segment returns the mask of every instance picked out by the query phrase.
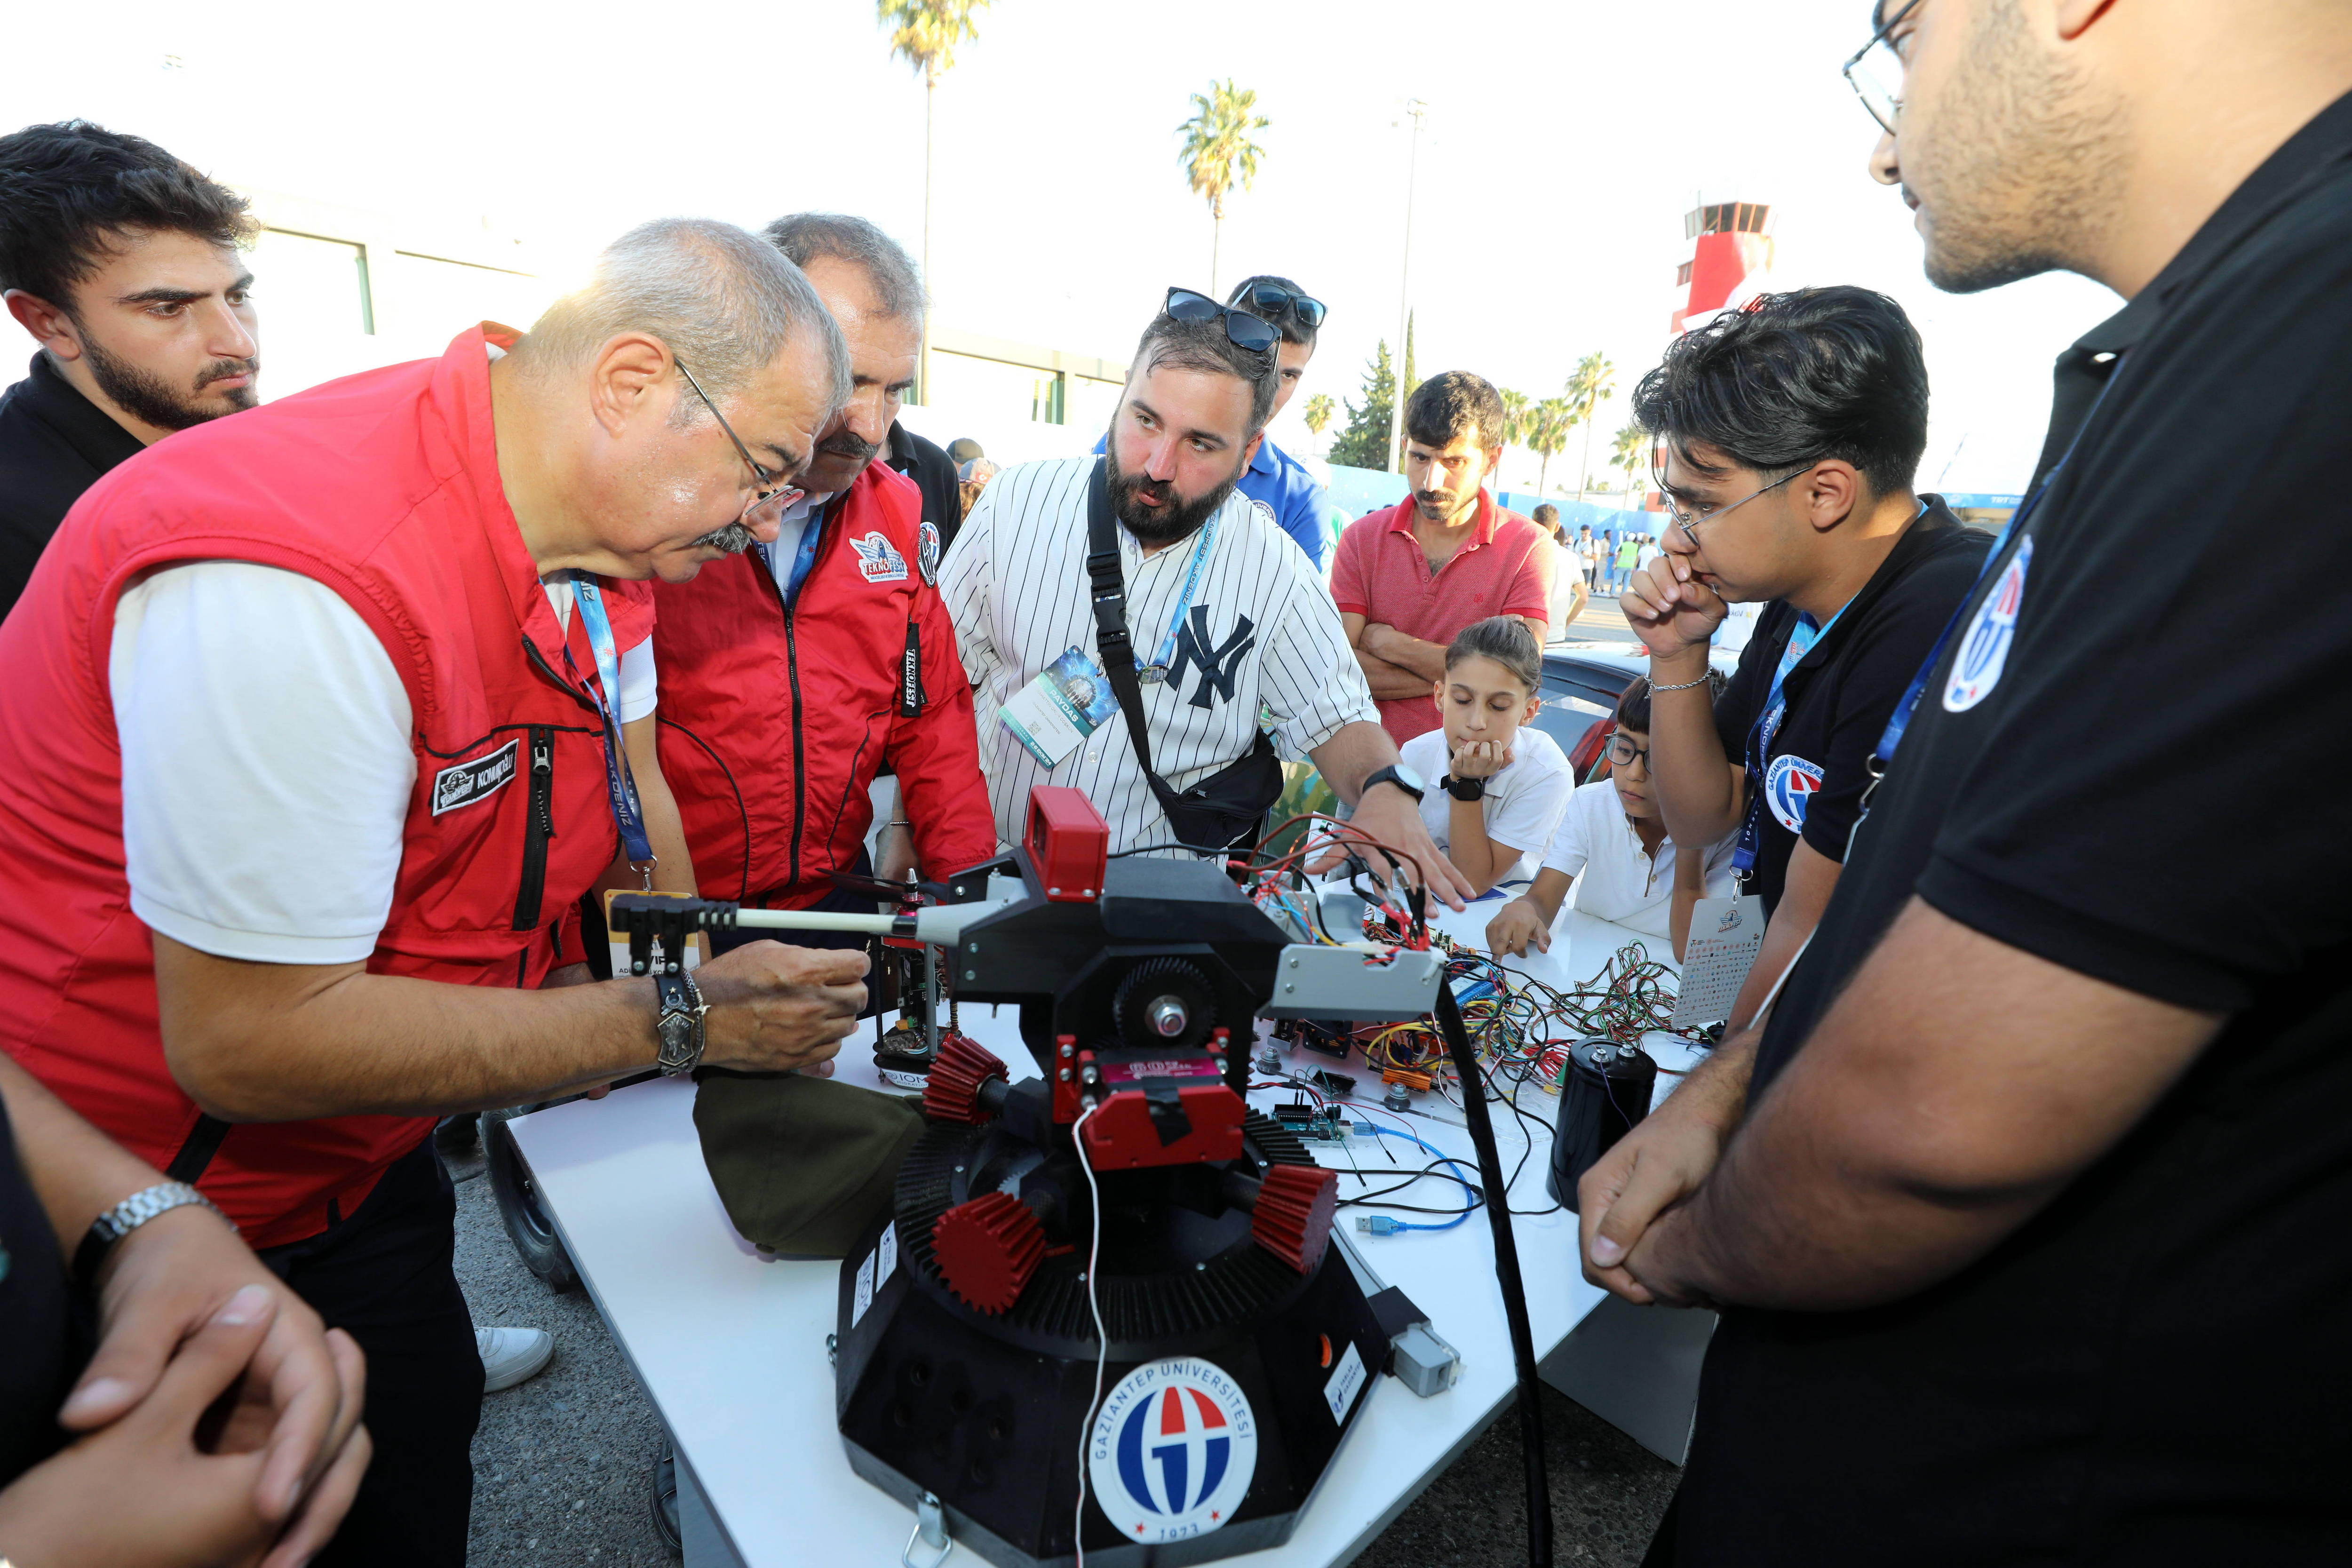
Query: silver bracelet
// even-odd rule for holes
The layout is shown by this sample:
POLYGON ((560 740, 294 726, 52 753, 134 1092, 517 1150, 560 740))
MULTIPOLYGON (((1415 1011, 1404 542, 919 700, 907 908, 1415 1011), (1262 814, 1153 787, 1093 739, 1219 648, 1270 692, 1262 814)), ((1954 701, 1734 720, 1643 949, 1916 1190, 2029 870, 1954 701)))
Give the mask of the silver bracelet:
POLYGON ((219 1215, 226 1223, 234 1223, 210 1200, 191 1184, 167 1180, 134 1193, 96 1218, 78 1247, 73 1264, 75 1275, 87 1286, 94 1286, 97 1271, 118 1241, 149 1221, 182 1206, 201 1206, 219 1215))
POLYGON ((1661 685, 1654 682, 1651 687, 1652 692, 1670 691, 1685 689, 1706 684, 1712 679, 1714 673, 1711 669, 1697 679, 1689 682, 1661 685))

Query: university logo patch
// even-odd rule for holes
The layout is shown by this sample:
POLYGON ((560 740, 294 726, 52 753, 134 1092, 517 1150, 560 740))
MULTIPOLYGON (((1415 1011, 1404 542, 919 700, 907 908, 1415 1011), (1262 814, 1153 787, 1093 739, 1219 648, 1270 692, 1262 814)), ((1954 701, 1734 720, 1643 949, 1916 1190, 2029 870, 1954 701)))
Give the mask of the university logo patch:
POLYGON ((908 574, 907 562, 884 534, 877 531, 850 541, 858 559, 858 569, 869 584, 906 581, 908 574))
POLYGON ((1955 657, 1941 704, 1948 711, 1959 712, 1971 709, 1991 692, 2000 679, 2016 627, 2033 544, 2031 535, 2025 538, 1977 614, 1955 657))
POLYGON ((918 564, 923 582, 928 585, 935 585, 941 555, 940 535, 937 524, 926 519, 919 524, 918 564))
POLYGON ((1257 1437, 1252 1408, 1243 1390, 1223 1369, 1201 1358, 1179 1357, 1146 1363, 1127 1373, 1106 1395, 1087 1438, 1088 1478, 1098 1506, 1126 1539, 1156 1545, 1204 1534, 1226 1524, 1246 1496, 1255 1474, 1257 1437))
POLYGON ((432 792, 432 814, 436 816, 485 799, 513 781, 517 772, 520 742, 519 738, 481 757, 444 768, 435 775, 432 792))
POLYGON ((1280 527, 1279 520, 1271 505, 1264 500, 1250 498, 1250 508, 1270 527, 1279 531, 1280 527))
POLYGON ((1824 775, 1821 767, 1791 753, 1775 758, 1768 768, 1765 784, 1766 802, 1778 821, 1791 833, 1802 832, 1810 796, 1820 788, 1824 775))

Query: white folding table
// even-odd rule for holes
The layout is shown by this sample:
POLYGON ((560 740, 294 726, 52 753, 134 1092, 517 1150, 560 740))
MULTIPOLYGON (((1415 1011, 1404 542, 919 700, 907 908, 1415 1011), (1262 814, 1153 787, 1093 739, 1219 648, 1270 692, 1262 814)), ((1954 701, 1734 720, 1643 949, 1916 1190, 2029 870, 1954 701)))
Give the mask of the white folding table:
MULTIPOLYGON (((663 1418, 676 1447, 687 1568, 788 1568, 898 1563, 914 1527, 908 1510, 853 1474, 838 1433, 826 1338, 835 1328, 840 1264, 763 1258, 732 1229, 705 1169, 691 1117, 692 1084, 659 1079, 520 1118, 509 1124, 541 1198, 604 1320, 663 1418)), ((1341 1208, 1339 1221, 1368 1266, 1412 1299, 1464 1358, 1458 1384, 1428 1399, 1381 1376, 1288 1543, 1229 1560, 1239 1568, 1306 1568, 1350 1561, 1472 1441, 1513 1396, 1515 1374, 1486 1215, 1444 1231, 1360 1234, 1353 1219, 1376 1208, 1341 1208)), ((1514 1219, 1537 1352, 1549 1379, 1666 1457, 1679 1461, 1707 1325, 1704 1315, 1598 1307, 1606 1298, 1579 1272, 1574 1215, 1557 1209, 1514 1219)), ((1559 919, 1550 951, 1507 965, 1556 986, 1590 980, 1619 948, 1633 943, 1671 964, 1670 944, 1570 910, 1559 919)), ((1494 1119, 1505 1171, 1518 1163, 1513 1208, 1544 1210, 1550 1140, 1497 1106, 1494 1119)), ((1314 1146, 1322 1163, 1342 1170, 1340 1197, 1388 1182, 1428 1158, 1397 1139, 1395 1167, 1367 1140, 1314 1146)), ((965 1007, 962 1028, 1024 1077, 1037 1069, 1018 1038, 1016 1008, 965 1007)), ((1416 1134, 1475 1171, 1467 1130, 1431 1116, 1411 1120, 1416 1134)), ((1488 900, 1435 923, 1474 946, 1498 904, 1488 900)), ((879 1089, 863 1038, 852 1038, 840 1056, 839 1079, 879 1089)), ((1394 1197, 1436 1208, 1460 1202, 1460 1188, 1431 1179, 1394 1197)), ((1362 1069, 1299 1052, 1298 1068, 1327 1065, 1359 1077, 1358 1098, 1377 1100, 1380 1087, 1362 1069)), ((1663 1068, 1686 1068, 1690 1048, 1663 1034, 1646 1042, 1663 1068)), ((1557 1100, 1530 1086, 1522 1102, 1549 1126, 1557 1100)), ((1261 1110, 1289 1096, 1287 1089, 1253 1096, 1261 1110)))

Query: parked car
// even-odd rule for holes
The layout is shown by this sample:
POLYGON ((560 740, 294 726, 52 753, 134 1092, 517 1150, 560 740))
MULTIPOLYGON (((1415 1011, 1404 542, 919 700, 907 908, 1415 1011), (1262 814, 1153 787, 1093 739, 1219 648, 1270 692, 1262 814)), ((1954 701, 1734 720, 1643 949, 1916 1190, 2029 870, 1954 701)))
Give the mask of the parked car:
MULTIPOLYGON (((1607 744, 1614 730, 1614 709, 1626 686, 1636 677, 1647 676, 1648 656, 1638 643, 1605 641, 1554 643, 1544 650, 1541 705, 1532 725, 1550 736, 1569 757, 1576 782, 1580 784, 1608 775, 1607 744)), ((1710 652, 1710 664, 1727 677, 1738 665, 1739 654, 1718 646, 1710 652)))

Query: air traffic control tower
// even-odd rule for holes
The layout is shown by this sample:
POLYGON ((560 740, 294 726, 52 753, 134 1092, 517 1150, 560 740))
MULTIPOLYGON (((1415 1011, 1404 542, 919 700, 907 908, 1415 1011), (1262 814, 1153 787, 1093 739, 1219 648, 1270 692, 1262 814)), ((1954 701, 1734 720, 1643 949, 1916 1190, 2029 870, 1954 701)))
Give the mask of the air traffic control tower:
POLYGON ((1679 266, 1676 278, 1676 301, 1669 330, 1677 334, 1700 325, 1722 310, 1740 308, 1767 289, 1773 255, 1772 210, 1769 205, 1735 200, 1711 201, 1704 197, 1685 216, 1685 237, 1692 243, 1691 256, 1679 266))

